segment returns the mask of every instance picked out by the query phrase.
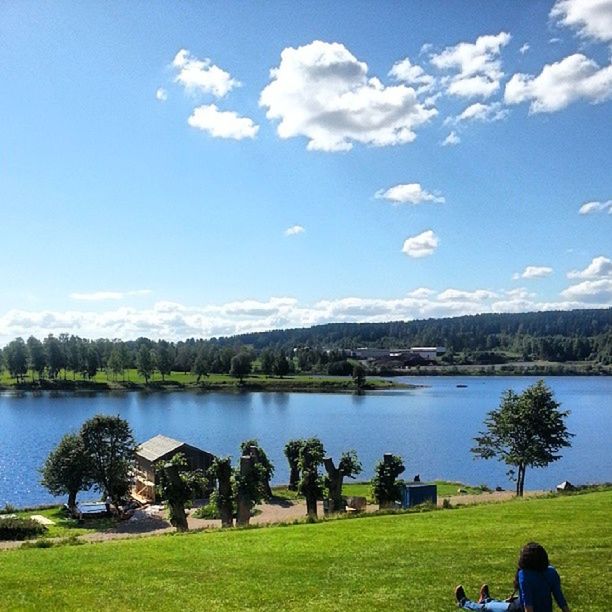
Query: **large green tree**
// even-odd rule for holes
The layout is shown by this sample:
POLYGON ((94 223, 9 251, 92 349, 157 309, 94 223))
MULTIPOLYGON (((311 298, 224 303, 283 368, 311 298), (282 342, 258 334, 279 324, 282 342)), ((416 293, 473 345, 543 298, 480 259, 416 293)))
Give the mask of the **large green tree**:
POLYGON ((83 423, 80 433, 86 452, 91 457, 91 475, 96 488, 106 496, 110 496, 115 506, 128 493, 131 486, 131 475, 134 463, 135 444, 132 432, 128 422, 118 416, 97 415, 83 423))
POLYGON ((61 342, 51 334, 44 339, 44 345, 47 361, 49 376, 52 379, 57 378, 59 372, 67 367, 67 358, 64 352, 64 348, 61 342))
POLYGON ((260 481, 260 486, 263 498, 272 498, 272 492, 270 482, 274 474, 275 467, 261 447, 256 439, 248 439, 241 443, 240 447, 242 456, 252 454, 257 468, 256 474, 260 481), (250 453, 252 448, 256 449, 256 452, 250 453))
POLYGON ((38 339, 33 336, 30 336, 27 341, 28 357, 28 365, 32 375, 32 380, 34 380, 34 373, 37 373, 40 382, 43 378, 45 369, 47 365, 47 359, 43 345, 38 339))
POLYGON ((231 358, 230 375, 238 378, 240 383, 242 384, 245 377, 249 375, 251 371, 252 361, 251 356, 245 352, 241 352, 231 358))
POLYGON ((138 373, 145 379, 145 384, 148 384, 154 370, 154 353, 148 346, 142 345, 138 351, 136 357, 136 365, 138 373))
POLYGON ((328 475, 325 479, 325 485, 328 493, 329 513, 337 512, 341 510, 343 506, 342 491, 344 477, 355 478, 356 475, 362 472, 362 466, 357 456, 356 451, 352 450, 343 453, 340 460, 338 467, 335 466, 332 458, 327 456, 324 460, 324 465, 328 475))
POLYGON ((11 376, 17 380, 17 382, 23 382, 28 370, 28 353, 26 345, 24 341, 20 336, 7 345, 4 350, 4 356, 7 368, 11 376))
POLYGON ((555 401, 552 390, 541 380, 518 395, 510 389, 503 393, 499 408, 488 413, 484 423, 486 429, 475 438, 476 445, 471 450, 476 456, 486 459, 496 458, 510 467, 508 474, 516 483, 516 496, 523 496, 526 468, 531 467, 544 467, 562 457, 558 453, 562 448, 571 446, 570 440, 573 434, 568 432, 565 421, 570 412, 560 410, 560 404, 555 401))
POLYGON ((325 456, 325 452, 323 444, 317 437, 304 440, 299 452, 299 457, 298 462, 300 470, 300 480, 298 486, 298 492, 305 497, 308 517, 317 518, 317 500, 321 498, 323 493, 323 481, 319 473, 319 467, 323 462, 325 456))
POLYGON ((374 499, 378 502, 380 508, 386 508, 393 507, 396 502, 401 500, 401 484, 397 479, 405 470, 402 458, 399 456, 391 454, 385 454, 382 461, 378 462, 375 468, 375 474, 371 482, 371 486, 374 499))
POLYGON ((299 453, 304 443, 304 439, 292 439, 285 444, 284 453, 289 463, 290 473, 288 489, 293 490, 297 490, 300 478, 299 453))
POLYGON ((82 437, 77 434, 68 434, 63 437, 55 448, 50 453, 41 469, 41 483, 53 496, 68 495, 68 506, 71 508, 75 506, 78 492, 89 489, 92 485, 92 466, 91 459, 85 448, 82 437))

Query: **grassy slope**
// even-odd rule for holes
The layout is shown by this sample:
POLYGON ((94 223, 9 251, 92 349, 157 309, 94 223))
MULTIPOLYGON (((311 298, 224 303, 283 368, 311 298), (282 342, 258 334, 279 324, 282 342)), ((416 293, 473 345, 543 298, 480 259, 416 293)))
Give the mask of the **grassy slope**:
POLYGON ((508 594, 518 551, 523 543, 534 538, 545 545, 560 574, 572 610, 591 611, 608 610, 610 595, 608 570, 612 559, 612 491, 548 499, 537 499, 410 515, 375 517, 252 530, 167 536, 86 546, 0 552, 0 610, 94 609, 99 610, 180 610, 184 609, 231 610, 265 609, 270 610, 453 610, 452 588, 461 581, 469 593, 475 593, 481 582, 488 581, 494 593, 508 594))

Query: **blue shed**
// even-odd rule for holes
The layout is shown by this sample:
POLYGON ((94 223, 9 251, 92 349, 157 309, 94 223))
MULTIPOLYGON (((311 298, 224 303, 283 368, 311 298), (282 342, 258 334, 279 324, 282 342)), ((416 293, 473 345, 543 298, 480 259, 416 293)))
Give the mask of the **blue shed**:
POLYGON ((407 483, 403 485, 402 498, 402 508, 409 508, 423 503, 430 502, 435 506, 437 503, 437 485, 433 484, 407 483))

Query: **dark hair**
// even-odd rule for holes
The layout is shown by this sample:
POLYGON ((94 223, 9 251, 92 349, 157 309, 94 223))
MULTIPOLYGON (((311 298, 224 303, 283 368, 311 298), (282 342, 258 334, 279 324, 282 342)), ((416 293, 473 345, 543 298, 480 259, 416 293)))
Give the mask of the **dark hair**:
POLYGON ((547 552, 540 544, 533 542, 528 542, 521 550, 518 563, 519 569, 539 571, 542 572, 546 570, 549 565, 549 561, 547 552))

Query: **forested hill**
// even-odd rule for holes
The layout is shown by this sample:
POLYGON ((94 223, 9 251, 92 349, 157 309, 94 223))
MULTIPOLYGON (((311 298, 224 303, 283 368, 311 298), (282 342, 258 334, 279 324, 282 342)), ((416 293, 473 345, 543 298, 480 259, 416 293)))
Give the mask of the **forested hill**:
POLYGON ((451 352, 505 350, 516 354, 556 361, 595 359, 607 363, 612 362, 612 308, 583 310, 538 312, 514 314, 482 314, 449 318, 379 323, 334 323, 298 329, 277 330, 217 339, 220 345, 248 345, 257 350, 269 347, 288 349, 301 346, 347 349, 362 347, 400 348, 415 346, 444 346, 451 352))

